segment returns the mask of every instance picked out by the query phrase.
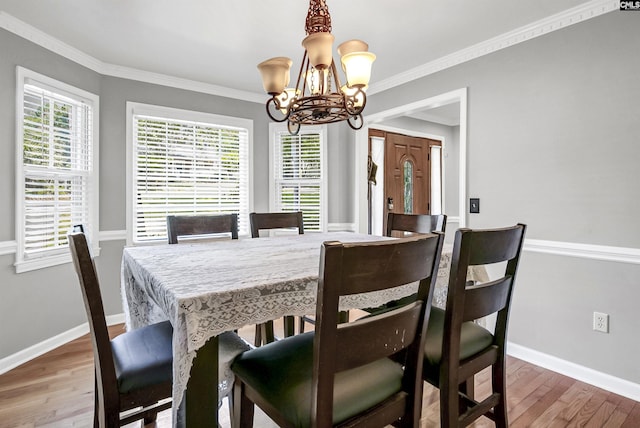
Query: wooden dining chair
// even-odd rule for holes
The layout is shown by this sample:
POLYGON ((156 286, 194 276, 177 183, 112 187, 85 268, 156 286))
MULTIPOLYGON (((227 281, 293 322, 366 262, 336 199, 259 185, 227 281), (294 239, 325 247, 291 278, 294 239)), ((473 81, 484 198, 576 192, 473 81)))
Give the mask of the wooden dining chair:
POLYGON ((297 335, 246 352, 237 357, 231 366, 237 378, 234 387, 234 427, 252 426, 255 403, 280 427, 315 427, 344 426, 383 427, 390 424, 411 427, 419 427, 422 402, 422 361, 425 331, 442 248, 443 234, 437 234, 382 241, 350 243, 325 242, 321 248, 315 331, 297 335), (419 281, 417 298, 409 305, 342 324, 337 321, 340 297, 388 289, 419 281))
MULTIPOLYGON (((260 230, 287 229, 297 229, 298 234, 304 234, 303 212, 300 211, 296 212, 276 212, 258 213, 254 212, 250 213, 250 223, 252 238, 260 238, 260 230)), ((274 325, 272 320, 258 325, 257 324, 254 344, 257 346, 275 341, 274 325)), ((287 337, 294 335, 295 319, 293 316, 285 316, 283 321, 284 323, 284 335, 287 337)))
MULTIPOLYGON (((73 228, 74 232, 68 235, 70 251, 81 288, 89 325, 93 348, 95 369, 94 408, 94 427, 118 427, 143 418, 145 424, 153 422, 156 418, 158 412, 171 407, 173 358, 172 340, 173 328, 168 320, 123 333, 111 340, 108 333, 98 277, 83 227, 79 225, 73 228)), ((223 368, 239 354, 251 347, 233 332, 225 332, 219 336, 219 359, 220 363, 219 378, 221 385, 233 383, 233 377, 223 368)))
POLYGON ((483 415, 493 420, 497 427, 508 427, 505 382, 505 347, 511 299, 514 283, 525 234, 526 226, 519 224, 509 228, 480 230, 460 229, 456 232, 451 264, 446 310, 433 307, 427 329, 423 375, 424 379, 440 389, 440 422, 443 427, 464 427, 483 415), (475 284, 466 280, 469 266, 485 265, 502 263, 493 267, 492 272, 499 266, 503 266, 500 277, 486 283, 475 284), (479 402, 474 399, 473 375, 491 366, 491 395, 479 402), (493 333, 473 321, 497 312, 496 324, 493 333))
POLYGON ((207 235, 230 234, 232 239, 238 239, 238 214, 232 214, 210 215, 170 215, 166 217, 167 225, 168 244, 178 244, 178 236, 191 236, 200 235, 205 236, 207 235))
POLYGON ((393 236, 393 231, 419 233, 445 232, 447 221, 447 216, 443 214, 436 215, 418 214, 405 214, 389 212, 388 214, 386 226, 386 236, 393 236))
POLYGON ((118 427, 143 418, 146 424, 154 421, 158 412, 171 407, 172 383, 172 326, 168 321, 155 324, 133 331, 122 334, 110 341, 103 307, 100 286, 85 234, 81 232, 74 232, 68 235, 71 254, 81 287, 89 324, 94 353, 95 373, 95 384, 94 427, 118 427), (120 413, 132 409, 140 409, 121 418, 120 413))

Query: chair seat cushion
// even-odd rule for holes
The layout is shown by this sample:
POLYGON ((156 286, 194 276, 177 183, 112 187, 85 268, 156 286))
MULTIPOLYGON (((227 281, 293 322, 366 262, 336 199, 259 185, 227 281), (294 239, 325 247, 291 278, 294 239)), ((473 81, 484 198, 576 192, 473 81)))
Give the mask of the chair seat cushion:
MULTIPOLYGON (((309 332, 281 340, 246 352, 237 357, 232 365, 232 369, 238 378, 261 395, 272 406, 292 425, 302 427, 310 425, 310 415, 312 387, 313 345, 314 333, 309 332)), ((341 422, 383 401, 401 390, 403 371, 401 365, 385 358, 364 366, 336 374, 334 386, 334 409, 333 420, 334 424, 341 422)))
POLYGON ((119 391, 123 393, 172 381, 172 327, 169 320, 127 332, 118 336, 111 341, 116 374, 119 391))
MULTIPOLYGON (((439 308, 432 307, 429 318, 425 341, 425 347, 424 374, 429 379, 437 380, 439 375, 439 366, 442 355, 442 351, 445 311, 439 308)), ((489 331, 473 322, 469 321, 462 324, 461 334, 460 355, 460 360, 463 360, 481 351, 490 346, 493 342, 494 337, 489 331)))

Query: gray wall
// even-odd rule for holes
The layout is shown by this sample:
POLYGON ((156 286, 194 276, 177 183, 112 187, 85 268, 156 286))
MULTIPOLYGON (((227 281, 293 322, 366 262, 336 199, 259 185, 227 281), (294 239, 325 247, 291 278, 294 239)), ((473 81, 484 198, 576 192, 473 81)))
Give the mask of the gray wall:
MULTIPOLYGON (((523 222, 529 224, 528 239, 640 248, 640 224, 635 213, 640 212, 638 193, 640 150, 640 85, 637 80, 640 73, 640 26, 634 13, 611 12, 369 97, 367 115, 468 86, 468 194, 481 199, 482 214, 469 216, 470 227, 490 227, 523 222)), ((640 297, 640 265, 524 252, 511 319, 510 338, 512 342, 640 384, 636 355, 640 354, 640 343, 635 339, 640 326, 636 307, 640 297), (593 310, 611 314, 610 334, 595 333, 590 329, 593 310)), ((254 209, 267 209, 267 123, 260 105, 98 75, 0 29, 0 195, 4 202, 1 207, 0 242, 14 240, 14 171, 15 65, 20 65, 101 95, 100 226, 103 231, 124 229, 125 101, 138 101, 244 117, 254 119, 254 209)), ((76 281, 70 264, 18 275, 14 274, 12 255, 0 256, 0 359, 78 325, 85 320, 76 281)), ((343 124, 330 126, 329 161, 329 223, 353 222, 353 132, 343 124)), ((102 242, 98 266, 103 285, 108 314, 121 313, 118 276, 122 241, 102 242)))
MULTIPOLYGON (((119 78, 104 76, 76 64, 0 28, 0 197, 3 202, 0 206, 0 242, 15 241, 15 107, 16 65, 22 66, 96 94, 100 97, 100 231, 124 231, 126 227, 125 197, 126 189, 126 102, 131 101, 252 119, 254 128, 253 155, 253 210, 268 211, 268 123, 263 104, 242 101, 119 78)), ((14 254, 0 255, 0 359, 9 356, 80 325, 86 321, 79 288, 72 266, 68 264, 16 275, 13 265, 14 254)), ((351 167, 353 156, 351 144, 344 144, 352 130, 343 125, 329 128, 328 159, 329 210, 328 223, 353 223, 353 208, 349 189, 353 179, 351 167)), ((96 262, 100 277, 106 314, 122 314, 119 285, 120 263, 124 240, 100 241, 101 253, 96 262)))
MULTIPOLYGON (((640 27, 637 15, 615 11, 545 35, 372 96, 367 105, 368 115, 464 87, 468 87, 468 195, 481 198, 481 213, 468 216, 470 227, 492 227, 522 222, 528 224, 528 239, 640 249, 640 199, 638 195, 640 148, 640 54, 640 27)), ((512 311, 509 339, 514 343, 636 383, 640 383, 637 360, 640 350, 637 332, 640 328, 637 305, 640 300, 640 265, 538 253, 527 251, 523 255, 512 311), (592 314, 595 310, 610 313, 610 334, 592 331, 592 314)))

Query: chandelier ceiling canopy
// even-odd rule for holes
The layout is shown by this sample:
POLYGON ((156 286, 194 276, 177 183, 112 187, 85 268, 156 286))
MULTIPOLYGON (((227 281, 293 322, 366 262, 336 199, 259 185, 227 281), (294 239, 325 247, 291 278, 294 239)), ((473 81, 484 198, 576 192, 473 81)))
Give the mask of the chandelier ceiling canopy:
POLYGON ((346 85, 341 84, 333 58, 332 48, 334 37, 331 33, 331 18, 325 0, 311 0, 305 24, 306 36, 301 43, 305 50, 295 87, 288 87, 290 80, 291 59, 284 57, 271 58, 257 65, 262 77, 264 89, 271 97, 266 103, 267 113, 271 119, 277 122, 287 121, 289 132, 297 135, 301 125, 326 124, 346 120, 351 128, 360 129, 363 123, 361 114, 366 104, 366 96, 365 91, 369 83, 371 67, 376 55, 368 51, 368 44, 360 40, 349 40, 339 45, 337 49, 340 56, 341 67, 346 77, 346 85))

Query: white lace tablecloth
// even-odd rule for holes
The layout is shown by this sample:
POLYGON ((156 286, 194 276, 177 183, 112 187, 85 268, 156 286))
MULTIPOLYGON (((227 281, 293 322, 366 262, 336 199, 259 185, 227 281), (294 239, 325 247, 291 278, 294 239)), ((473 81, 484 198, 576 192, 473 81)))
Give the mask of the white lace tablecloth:
MULTIPOLYGON (((130 330, 169 318, 174 328, 174 355, 173 390, 174 410, 181 401, 188 382, 191 366, 197 350, 211 337, 246 325, 260 323, 287 315, 302 315, 315 313, 320 250, 322 242, 330 240, 349 242, 389 239, 376 236, 343 232, 333 232, 251 239, 230 240, 214 242, 128 247, 124 249, 122 264, 122 293, 127 325, 130 330)), ((341 301, 341 310, 372 307, 413 293, 418 289, 415 283, 388 291, 352 296, 341 301)), ((443 250, 438 277, 438 285, 434 293, 434 304, 444 307, 451 254, 451 248, 443 250)), ((483 281, 487 278, 469 278, 483 281)))

